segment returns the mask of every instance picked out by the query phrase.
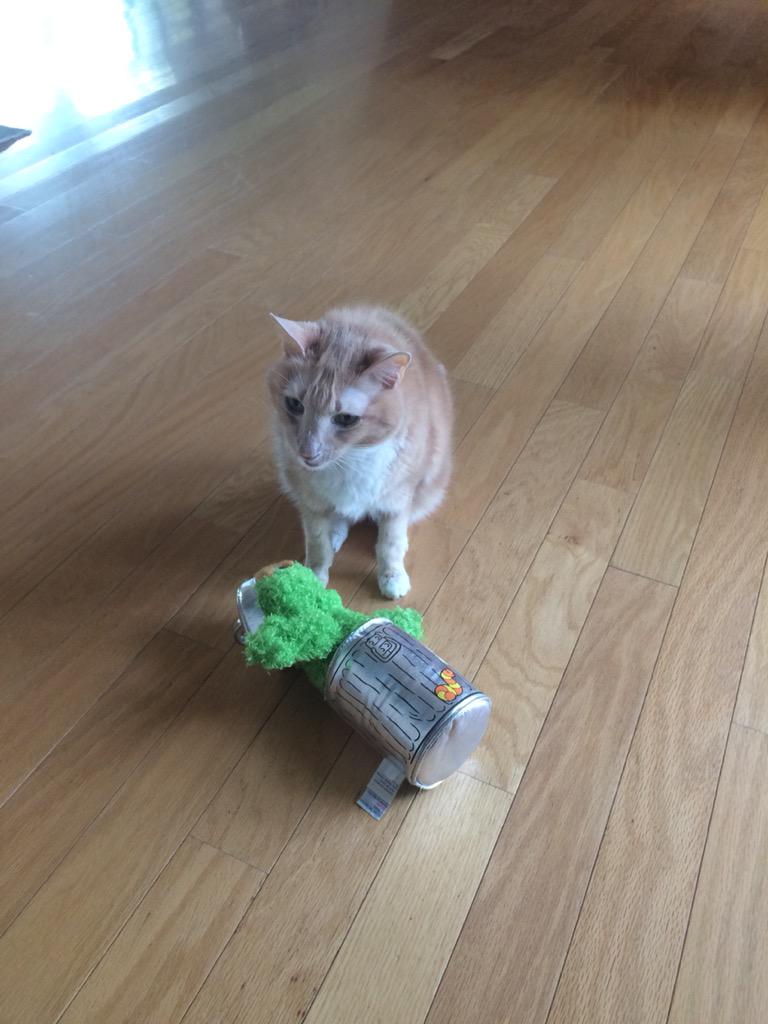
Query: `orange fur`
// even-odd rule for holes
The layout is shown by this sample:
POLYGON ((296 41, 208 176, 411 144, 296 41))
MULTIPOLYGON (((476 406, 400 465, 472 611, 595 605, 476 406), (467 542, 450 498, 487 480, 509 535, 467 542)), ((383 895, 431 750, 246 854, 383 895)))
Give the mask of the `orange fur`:
POLYGON ((321 578, 326 578, 331 562, 351 523, 370 517, 379 523, 378 561, 381 591, 388 597, 403 596, 409 585, 402 561, 407 547, 407 524, 431 513, 442 501, 451 471, 452 400, 445 370, 430 352, 419 333, 401 317, 380 307, 358 307, 333 310, 316 322, 278 321, 287 334, 285 356, 269 373, 269 386, 275 410, 277 460, 283 487, 301 510, 307 542, 307 561, 321 578), (351 426, 340 426, 333 420, 340 415, 358 417, 351 426))

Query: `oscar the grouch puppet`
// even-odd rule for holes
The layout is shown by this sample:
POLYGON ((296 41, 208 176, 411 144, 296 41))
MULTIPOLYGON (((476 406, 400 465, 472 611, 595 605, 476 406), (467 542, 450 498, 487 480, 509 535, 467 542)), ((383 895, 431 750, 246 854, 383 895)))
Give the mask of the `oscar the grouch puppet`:
POLYGON ((415 610, 392 607, 369 616, 345 607, 336 591, 326 590, 311 570, 293 561, 267 567, 239 587, 237 599, 239 613, 238 638, 244 645, 246 662, 269 669, 283 669, 299 665, 333 710, 384 756, 357 803, 377 820, 385 813, 404 779, 421 788, 430 789, 456 771, 482 740, 492 706, 488 697, 421 643, 422 618, 415 610))
POLYGON ((313 685, 322 692, 328 666, 337 648, 348 635, 373 618, 385 618, 416 639, 422 639, 422 618, 416 610, 394 607, 366 615, 345 607, 337 592, 325 588, 311 570, 296 562, 283 562, 263 569, 255 578, 256 598, 264 619, 255 631, 246 632, 244 639, 245 657, 248 663, 270 669, 283 669, 298 665, 303 669, 313 685))

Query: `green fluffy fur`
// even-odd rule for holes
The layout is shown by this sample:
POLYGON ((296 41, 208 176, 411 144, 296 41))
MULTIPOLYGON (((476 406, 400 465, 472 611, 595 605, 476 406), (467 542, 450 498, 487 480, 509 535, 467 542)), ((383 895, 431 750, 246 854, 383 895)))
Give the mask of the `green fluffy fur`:
POLYGON ((346 636, 372 618, 384 617, 419 640, 422 635, 422 619, 417 611, 396 607, 367 615, 345 608, 337 592, 324 588, 312 571, 297 562, 257 581, 258 599, 266 618, 257 632, 248 634, 245 639, 245 656, 248 664, 257 664, 269 669, 283 669, 299 664, 315 687, 322 690, 327 666, 336 649, 346 636))

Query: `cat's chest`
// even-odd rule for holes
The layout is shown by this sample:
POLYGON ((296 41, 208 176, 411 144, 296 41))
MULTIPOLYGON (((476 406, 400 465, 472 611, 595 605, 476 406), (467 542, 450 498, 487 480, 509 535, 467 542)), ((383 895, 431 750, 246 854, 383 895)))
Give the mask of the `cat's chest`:
POLYGON ((394 443, 388 442, 374 448, 349 455, 339 464, 308 475, 307 483, 318 499, 341 515, 351 520, 360 520, 384 508, 387 504, 387 493, 396 452, 394 443))

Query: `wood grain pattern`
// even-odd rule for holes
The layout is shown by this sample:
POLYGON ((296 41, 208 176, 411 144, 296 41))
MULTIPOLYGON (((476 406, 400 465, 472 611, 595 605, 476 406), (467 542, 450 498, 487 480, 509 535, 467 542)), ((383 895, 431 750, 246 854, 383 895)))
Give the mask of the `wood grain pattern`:
POLYGON ((550 713, 548 726, 535 749, 513 805, 427 1021, 456 1022, 475 1016, 484 1019, 533 1022, 545 1019, 573 929, 671 607, 675 592, 660 584, 612 571, 606 576, 550 713), (554 805, 566 839, 552 844, 546 823, 554 805))
POLYGON ((691 373, 665 431, 619 545, 613 563, 619 567, 673 583, 679 583, 737 403, 746 371, 765 315, 765 304, 768 300, 768 263, 762 254, 745 252, 736 264, 718 304, 691 373))
POLYGON ((756 208, 745 238, 744 244, 746 248, 764 252, 768 250, 768 188, 763 190, 762 196, 756 208))
POLYGON ((765 108, 743 145, 731 171, 683 267, 684 275, 715 283, 724 282, 749 226, 768 177, 768 108, 765 108))
MULTIPOLYGON (((600 408, 608 408, 676 278, 699 228, 704 221, 738 149, 739 140, 715 135, 701 151, 644 248, 564 383, 559 393, 561 398, 600 408)), ((693 152, 701 140, 695 135, 690 144, 693 152)))
POLYGON ((719 294, 717 287, 680 278, 670 292, 616 398, 587 457, 580 474, 585 478, 635 495, 643 483, 663 430, 680 392, 719 294))
POLYGON ((736 1020, 751 1024, 762 1020, 768 996, 768 977, 763 969, 768 911, 768 890, 763 869, 768 848, 768 816, 761 792, 768 765, 768 735, 735 726, 730 735, 696 894, 669 1020, 671 1024, 736 1020), (745 979, 755 979, 751 984, 745 984, 745 979))
POLYGON ((509 605, 556 513, 597 430, 601 417, 597 412, 562 403, 550 408, 447 576, 425 616, 425 628, 432 642, 446 660, 462 666, 462 671, 471 676, 479 665, 509 605), (455 605, 456 594, 473 591, 472 605, 465 607, 460 621, 456 621, 447 611, 455 605), (474 584, 480 578, 483 582, 482 590, 475 589, 474 584))
POLYGON ((468 351, 453 370, 456 377, 495 388, 499 386, 551 311, 581 266, 578 261, 551 257, 545 254, 515 292, 475 339, 468 339, 468 351))
MULTIPOLYGON (((759 0, 478 0, 142 3, 72 6, 36 31, 34 4, 10 18, 24 40, 3 118, 33 129, 0 160, 0 1024, 122 1020, 194 1024, 361 1020, 652 1024, 760 1018, 763 789, 738 777, 760 778, 766 731, 768 395, 768 14, 759 0), (450 374, 456 398, 455 475, 442 508, 410 533, 408 603, 426 615, 426 641, 495 698, 489 732, 457 777, 436 793, 403 792, 379 825, 353 804, 376 761, 298 676, 246 670, 233 638, 234 587, 264 564, 303 552, 298 515, 278 493, 263 376, 280 345, 269 311, 300 318, 363 299, 409 312, 450 374), (675 588, 678 594, 649 690, 644 689, 675 588)), ((353 528, 330 577, 344 602, 369 614, 379 609, 372 523, 353 528)))
POLYGON ((412 797, 403 793, 380 824, 361 813, 353 802, 378 760, 354 737, 335 766, 261 890, 260 894, 237 933, 214 968, 185 1019, 185 1024, 211 1021, 212 1017, 222 1024, 256 1017, 282 1024, 304 1018, 401 823, 412 797))
POLYGON ((116 682, 53 750, 31 777, 0 808, 0 831, 4 836, 0 851, 0 933, 4 931, 58 863, 158 741, 222 656, 165 630, 148 644, 116 682), (158 675, 165 681, 161 689, 156 686, 158 675))
MULTIPOLYGON (((466 340, 477 330, 479 314, 489 317, 498 312, 508 295, 518 287, 538 260, 548 251, 572 213, 590 192, 594 184, 595 165, 611 161, 627 146, 627 139, 617 135, 614 124, 609 124, 597 138, 590 139, 576 159, 549 172, 559 177, 557 183, 547 194, 544 200, 512 236, 509 241, 473 280, 435 325, 435 333, 439 333, 444 358, 450 366, 462 357, 466 340)), ((466 172, 462 168, 461 180, 466 172)))
POLYGON ((752 625, 748 647, 740 683, 738 698, 734 714, 734 721, 746 727, 757 729, 768 734, 768 693, 765 686, 766 672, 768 668, 768 590, 763 582, 752 625))
POLYGON ((673 584, 680 582, 734 412, 740 391, 738 383, 717 378, 705 380, 695 376, 686 383, 655 456, 613 560, 615 566, 673 584), (687 439, 684 453, 680 446, 683 436, 687 439))
POLYGON ((270 870, 340 753, 349 736, 349 729, 323 703, 303 678, 299 678, 236 766, 228 779, 192 831, 196 837, 266 872, 270 870))
POLYGON ((468 231, 457 246, 451 249, 429 273, 421 285, 404 301, 403 312, 422 330, 427 330, 480 270, 504 244, 515 229, 539 203, 553 185, 552 179, 526 175, 513 187, 508 190, 500 207, 494 211, 487 223, 480 222, 468 231))
POLYGON ((484 659, 474 683, 494 700, 494 710, 484 742, 462 769, 468 773, 514 794, 522 777, 543 724, 601 582, 631 502, 627 494, 578 478, 570 489, 484 659))
POLYGON ((81 624, 61 646, 46 654, 30 673, 15 673, 3 682, 3 695, 10 704, 0 723, 0 794, 7 796, 123 672, 157 631, 157 616, 164 617, 177 609, 188 592, 192 591, 208 566, 214 565, 233 544, 232 532, 201 522, 190 522, 177 531, 91 619, 81 624))
POLYGON ((768 528, 758 511, 768 499, 768 455, 761 441, 768 427, 768 333, 763 333, 708 501, 640 720, 548 1024, 624 1020, 646 1024, 666 1018, 715 792, 768 545, 768 528))
POLYGON ((538 417, 551 400, 675 194, 695 155, 696 145, 692 143, 670 158, 660 160, 625 207, 592 257, 587 261, 508 378, 457 450, 458 466, 455 485, 461 498, 462 523, 469 523, 479 518, 503 476, 506 460, 489 462, 482 458, 481 451, 490 445, 500 452, 510 452, 510 462, 519 450, 521 421, 532 415, 538 417))
POLYGON ((179 1021, 263 883, 263 875, 247 865, 192 838, 187 838, 153 885, 106 954, 61 1018, 62 1024, 94 1024, 105 1020, 126 1024, 139 1018, 149 1024, 167 1024, 179 1021))
POLYGON ((306 1018, 309 1024, 349 1024, 363 1020, 378 1024, 421 1022, 424 1018, 512 800, 507 794, 459 774, 439 788, 433 795, 419 796, 412 806, 306 1018), (419 966, 403 977, 404 962, 419 966), (405 877, 411 882, 407 891, 401 883, 405 877))
POLYGON ((225 659, 146 759, 0 939, 0 990, 10 993, 4 1010, 13 1021, 30 1022, 55 1016, 62 1011, 108 947, 112 939, 224 781, 284 691, 284 681, 245 669, 240 651, 225 659), (48 966, 42 978, 38 965, 42 956, 48 966))

